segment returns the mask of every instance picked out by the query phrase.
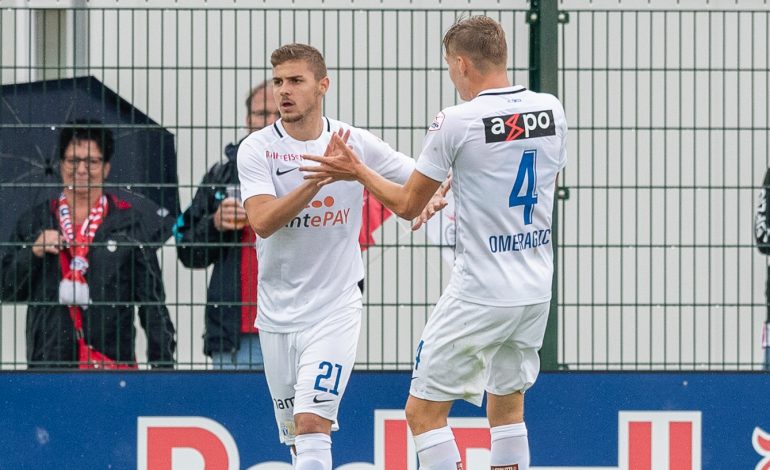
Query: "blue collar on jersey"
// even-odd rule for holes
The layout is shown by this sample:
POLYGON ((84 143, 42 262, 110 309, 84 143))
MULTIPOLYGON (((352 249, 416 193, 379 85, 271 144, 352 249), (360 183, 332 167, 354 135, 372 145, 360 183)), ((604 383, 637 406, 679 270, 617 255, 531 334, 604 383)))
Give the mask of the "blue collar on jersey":
MULTIPOLYGON (((282 120, 280 119, 276 121, 275 121, 273 125, 275 131, 281 139, 285 136, 281 133, 281 132, 278 126, 278 122, 282 120)), ((331 132, 331 128, 329 119, 325 116, 322 117, 326 120, 327 128, 327 132, 331 132)))
POLYGON ((500 95, 513 94, 525 91, 527 89, 522 87, 521 89, 513 90, 510 91, 492 92, 481 93, 476 96, 491 96, 500 95))

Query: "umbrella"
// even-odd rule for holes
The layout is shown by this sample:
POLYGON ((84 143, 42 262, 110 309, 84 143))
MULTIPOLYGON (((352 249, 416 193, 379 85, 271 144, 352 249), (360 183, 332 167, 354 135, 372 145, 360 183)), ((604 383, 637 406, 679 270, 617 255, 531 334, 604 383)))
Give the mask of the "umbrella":
POLYGON ((150 243, 162 243, 170 237, 172 227, 179 212, 176 158, 173 135, 95 78, 89 76, 0 86, 0 241, 7 241, 20 214, 33 205, 60 192, 58 140, 60 127, 77 119, 99 120, 112 131, 115 139, 115 151, 111 160, 111 171, 104 186, 138 209, 150 243))

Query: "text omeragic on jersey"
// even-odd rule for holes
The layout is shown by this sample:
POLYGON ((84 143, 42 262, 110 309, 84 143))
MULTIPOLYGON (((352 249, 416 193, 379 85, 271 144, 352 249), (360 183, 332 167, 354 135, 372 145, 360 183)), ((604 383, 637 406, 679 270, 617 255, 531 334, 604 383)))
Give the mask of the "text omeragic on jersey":
POLYGON ((493 235, 489 237, 489 248, 492 253, 496 253, 512 251, 521 251, 526 249, 535 248, 550 243, 550 239, 551 229, 541 229, 529 232, 506 235, 493 235))

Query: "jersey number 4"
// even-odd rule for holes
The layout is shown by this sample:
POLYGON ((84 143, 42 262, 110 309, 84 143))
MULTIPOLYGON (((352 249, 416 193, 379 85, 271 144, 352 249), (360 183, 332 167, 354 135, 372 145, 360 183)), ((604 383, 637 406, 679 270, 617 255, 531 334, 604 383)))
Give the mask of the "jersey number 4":
POLYGON ((514 184, 509 197, 509 207, 523 206, 524 225, 528 225, 532 223, 532 216, 535 206, 538 202, 538 198, 536 190, 537 186, 536 159, 537 150, 528 150, 523 153, 514 184), (526 190, 522 192, 524 185, 526 179, 526 190))

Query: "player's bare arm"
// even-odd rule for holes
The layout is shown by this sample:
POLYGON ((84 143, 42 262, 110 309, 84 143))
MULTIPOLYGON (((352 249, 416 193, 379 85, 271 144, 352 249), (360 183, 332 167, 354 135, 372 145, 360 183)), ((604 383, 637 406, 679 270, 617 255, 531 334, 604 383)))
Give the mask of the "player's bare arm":
MULTIPOLYGON (((256 195, 246 200, 244 204, 250 225, 261 238, 267 238, 287 224, 305 208, 319 191, 321 186, 312 181, 308 181, 299 186, 292 191, 279 198, 271 195, 256 195)), ((323 155, 328 155, 340 151, 337 145, 347 148, 347 142, 350 132, 343 132, 342 128, 338 133, 334 134, 323 155)))
POLYGON ((448 192, 451 187, 451 172, 447 179, 441 184, 419 216, 414 221, 411 229, 414 231, 418 230, 424 223, 435 215, 439 211, 443 209, 448 205, 448 201, 445 199, 448 192))
POLYGON ((244 203, 250 225, 261 238, 267 238, 287 224, 302 211, 318 192, 321 187, 311 183, 304 183, 289 193, 279 198, 271 195, 257 195, 247 199, 244 203))
MULTIPOLYGON (((303 155, 304 159, 319 163, 319 166, 303 166, 299 168, 306 173, 305 178, 320 185, 339 180, 357 180, 367 188, 374 197, 399 216, 406 219, 412 219, 420 215, 427 204, 440 186, 441 182, 433 180, 415 171, 403 186, 387 180, 365 165, 352 149, 346 145, 335 142, 336 151, 332 154, 323 157, 308 155, 303 155)), ((334 135, 333 140, 341 141, 341 137, 334 135)))

